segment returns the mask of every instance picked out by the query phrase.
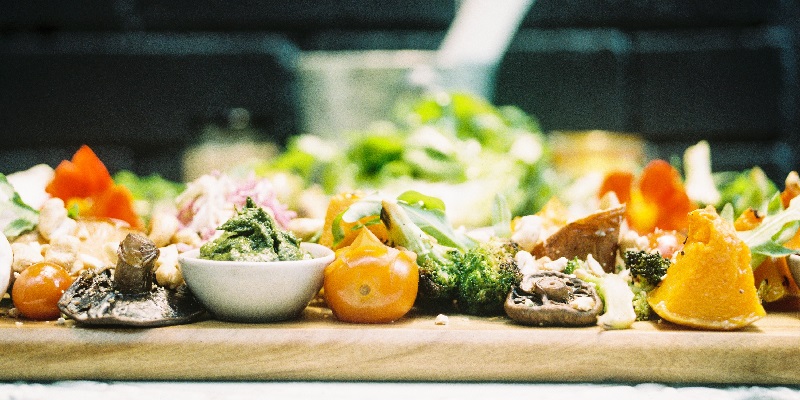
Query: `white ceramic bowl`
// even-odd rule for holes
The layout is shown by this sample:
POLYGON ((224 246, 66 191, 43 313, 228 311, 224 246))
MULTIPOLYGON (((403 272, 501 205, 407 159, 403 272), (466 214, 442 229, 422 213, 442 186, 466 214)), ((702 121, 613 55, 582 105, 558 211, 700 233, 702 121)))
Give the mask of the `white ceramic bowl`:
POLYGON ((325 246, 312 243, 301 243, 301 247, 312 255, 313 259, 294 261, 256 262, 222 261, 207 260, 199 258, 199 248, 179 255, 181 270, 187 285, 192 292, 217 319, 240 322, 268 322, 297 318, 322 287, 325 267, 334 260, 334 252, 325 246))

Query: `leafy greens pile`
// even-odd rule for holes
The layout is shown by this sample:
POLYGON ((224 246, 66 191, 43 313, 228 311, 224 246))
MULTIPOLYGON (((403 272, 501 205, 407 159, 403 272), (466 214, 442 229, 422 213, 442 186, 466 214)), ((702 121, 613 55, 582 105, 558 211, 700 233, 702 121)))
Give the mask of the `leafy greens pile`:
POLYGON ((380 121, 362 131, 348 133, 348 139, 335 142, 302 134, 294 137, 280 156, 257 167, 257 172, 265 174, 288 171, 302 179, 305 187, 320 186, 327 195, 356 188, 379 190, 390 195, 414 190, 438 197, 447 203, 454 223, 458 225, 481 226, 491 222, 490 210, 497 194, 514 201, 508 205, 514 215, 534 213, 556 192, 548 145, 536 119, 514 106, 494 106, 484 99, 465 93, 438 93, 428 95, 396 109, 407 110, 392 121, 380 121))

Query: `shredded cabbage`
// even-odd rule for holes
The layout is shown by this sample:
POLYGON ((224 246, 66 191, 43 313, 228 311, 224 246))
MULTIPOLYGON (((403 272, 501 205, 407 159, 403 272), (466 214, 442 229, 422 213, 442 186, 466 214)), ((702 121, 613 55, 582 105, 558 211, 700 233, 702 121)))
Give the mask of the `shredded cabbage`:
POLYGON ((252 174, 242 179, 236 179, 223 173, 216 172, 204 175, 187 184, 186 190, 177 197, 178 218, 181 223, 199 233, 202 239, 207 240, 219 234, 217 228, 235 214, 236 209, 241 209, 245 204, 248 197, 252 198, 256 205, 263 208, 272 215, 280 226, 286 229, 290 221, 296 217, 296 213, 278 200, 277 193, 271 181, 267 178, 259 178, 252 174))

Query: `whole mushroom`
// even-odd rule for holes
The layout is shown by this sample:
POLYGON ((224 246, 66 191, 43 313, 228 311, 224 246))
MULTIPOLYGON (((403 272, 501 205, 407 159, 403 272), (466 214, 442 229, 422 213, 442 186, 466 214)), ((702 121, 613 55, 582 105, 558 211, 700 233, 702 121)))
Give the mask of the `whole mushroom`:
POLYGON ((201 316, 206 310, 184 285, 174 291, 154 284, 154 264, 159 255, 159 250, 152 241, 143 235, 130 232, 120 244, 118 250, 118 261, 116 267, 99 270, 85 270, 62 296, 58 304, 62 312, 79 323, 90 325, 120 325, 150 327, 187 323, 201 316))
POLYGON ((541 271, 524 277, 520 285, 512 287, 504 306, 507 315, 516 322, 527 325, 544 326, 582 326, 595 324, 603 307, 603 303, 593 286, 574 276, 554 271, 541 271))

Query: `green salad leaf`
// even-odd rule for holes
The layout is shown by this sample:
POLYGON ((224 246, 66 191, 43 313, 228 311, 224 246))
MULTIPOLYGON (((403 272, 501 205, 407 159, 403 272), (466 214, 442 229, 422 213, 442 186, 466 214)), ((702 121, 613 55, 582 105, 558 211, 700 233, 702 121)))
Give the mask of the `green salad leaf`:
POLYGON ((749 208, 760 209, 771 199, 773 195, 779 191, 777 187, 767 176, 762 169, 757 166, 740 172, 730 171, 720 172, 713 174, 714 179, 721 196, 715 208, 720 209, 724 204, 729 203, 733 206, 735 215, 739 215, 749 208))
MULTIPOLYGON (((474 240, 461 232, 456 232, 452 227, 445 212, 445 205, 440 199, 413 191, 407 191, 396 198, 397 205, 404 209, 410 220, 424 232, 434 238, 442 245, 462 250, 469 248, 474 245, 474 240)), ((383 208, 382 203, 384 199, 376 195, 367 197, 356 202, 333 220, 332 231, 334 238, 334 243, 339 243, 346 235, 342 227, 342 222, 353 223, 367 217, 374 217, 366 219, 372 223, 380 222, 380 215, 383 208)), ((359 229, 364 225, 357 225, 352 229, 359 229)))
POLYGON ((796 250, 786 248, 782 245, 792 238, 800 228, 800 197, 794 198, 786 209, 782 209, 779 196, 776 194, 769 203, 767 214, 759 225, 751 230, 738 232, 739 236, 751 250, 751 265, 754 270, 768 257, 781 257, 796 253, 796 250))
POLYGON ((170 200, 176 198, 187 186, 183 183, 175 182, 167 179, 158 174, 152 174, 148 176, 140 176, 133 172, 128 170, 121 170, 114 175, 113 179, 115 183, 122 185, 129 189, 136 200, 146 200, 154 202, 166 199, 170 200))
POLYGON ((433 194, 445 201, 450 209, 449 218, 458 226, 463 225, 471 228, 484 227, 492 223, 491 204, 497 192, 507 197, 512 215, 524 215, 536 212, 557 192, 556 187, 564 183, 554 178, 549 144, 536 119, 516 106, 497 106, 478 96, 460 92, 435 92, 399 99, 395 116, 390 121, 376 121, 360 129, 346 133, 345 141, 300 134, 290 140, 284 152, 256 167, 256 173, 260 175, 288 172, 301 179, 306 187, 317 187, 329 195, 358 188, 396 194, 411 189, 433 194), (468 198, 451 198, 441 189, 446 186, 450 192, 478 186, 486 189, 469 192, 468 198))
POLYGON ((9 182, 5 175, 0 174, 0 228, 5 236, 10 237, 15 237, 36 227, 38 223, 39 214, 37 210, 24 203, 20 196, 9 182))

